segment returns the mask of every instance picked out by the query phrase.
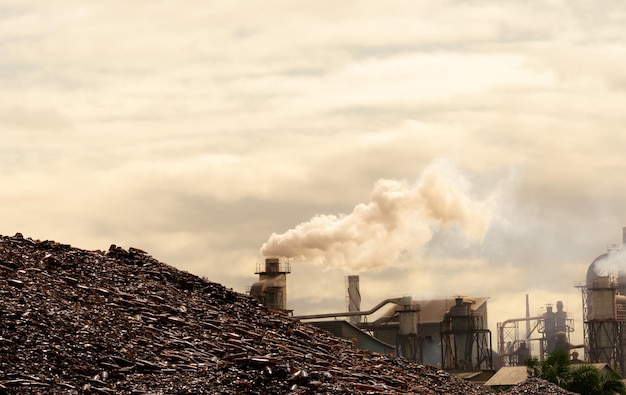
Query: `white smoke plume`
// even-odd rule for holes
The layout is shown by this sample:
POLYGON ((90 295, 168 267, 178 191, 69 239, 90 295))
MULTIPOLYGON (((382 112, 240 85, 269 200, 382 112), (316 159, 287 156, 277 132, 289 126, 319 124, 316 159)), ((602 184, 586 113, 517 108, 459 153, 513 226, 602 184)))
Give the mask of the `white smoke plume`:
POLYGON ((446 162, 436 162, 425 169, 416 184, 411 185, 406 181, 382 179, 376 182, 368 203, 357 204, 351 214, 318 215, 281 234, 273 233, 260 249, 263 256, 294 258, 343 268, 347 270, 360 271, 371 269, 380 270, 397 260, 401 254, 418 252, 431 238, 434 229, 444 227, 457 227, 469 242, 480 242, 488 229, 493 212, 490 198, 481 201, 470 198, 470 186, 464 177, 446 162))

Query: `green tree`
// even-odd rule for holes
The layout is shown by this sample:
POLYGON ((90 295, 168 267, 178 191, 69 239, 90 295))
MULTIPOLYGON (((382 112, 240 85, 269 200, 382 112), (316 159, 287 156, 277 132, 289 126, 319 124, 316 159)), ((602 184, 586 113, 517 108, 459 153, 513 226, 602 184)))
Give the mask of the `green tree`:
POLYGON ((570 391, 578 393, 582 395, 602 395, 602 388, 600 371, 594 366, 589 364, 584 364, 571 370, 568 382, 563 387, 570 391))
POLYGON ((550 355, 541 365, 541 378, 545 379, 562 387, 567 383, 570 377, 570 370, 569 355, 563 351, 557 350, 550 355))
POLYGON ((540 363, 538 359, 533 357, 534 358, 529 358, 524 361, 525 365, 527 369, 527 373, 528 377, 541 377, 541 367, 540 363))
POLYGON ((545 361, 540 362, 535 358, 529 358, 525 363, 529 377, 540 377, 572 392, 578 393, 582 395, 616 395, 614 394, 626 395, 626 387, 620 375, 613 371, 608 371, 603 373, 597 368, 591 364, 584 364, 573 367, 570 365, 568 353, 561 351, 555 351, 545 361))
POLYGON ((602 395, 611 395, 615 394, 626 395, 626 386, 620 375, 615 372, 611 371, 612 372, 604 372, 601 376, 602 395))

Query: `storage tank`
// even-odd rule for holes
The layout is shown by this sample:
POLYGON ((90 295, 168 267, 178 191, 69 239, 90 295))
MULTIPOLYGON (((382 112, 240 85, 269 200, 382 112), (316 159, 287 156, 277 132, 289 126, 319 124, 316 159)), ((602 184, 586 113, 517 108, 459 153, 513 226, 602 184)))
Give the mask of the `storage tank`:
POLYGON ((585 327, 585 342, 588 347, 588 358, 591 363, 608 363, 611 367, 622 375, 626 374, 626 368, 624 348, 626 341, 624 327, 626 323, 626 316, 623 302, 626 294, 626 246, 626 226, 622 233, 622 245, 618 247, 614 245, 609 246, 607 252, 594 259, 588 268, 585 285, 581 287, 583 299, 583 311, 585 327))
POLYGON ((413 304, 412 297, 406 296, 400 299, 399 305, 396 309, 398 316, 398 332, 396 342, 396 349, 397 355, 412 361, 420 361, 421 357, 419 354, 418 320, 417 309, 413 304))

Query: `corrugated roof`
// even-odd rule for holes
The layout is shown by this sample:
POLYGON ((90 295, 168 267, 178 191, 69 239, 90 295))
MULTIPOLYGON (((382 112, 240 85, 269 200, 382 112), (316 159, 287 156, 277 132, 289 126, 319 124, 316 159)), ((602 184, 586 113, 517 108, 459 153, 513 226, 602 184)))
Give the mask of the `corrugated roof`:
POLYGON ((506 366, 498 370, 495 375, 490 378, 485 384, 487 386, 502 386, 515 385, 524 381, 528 378, 526 366, 506 366))

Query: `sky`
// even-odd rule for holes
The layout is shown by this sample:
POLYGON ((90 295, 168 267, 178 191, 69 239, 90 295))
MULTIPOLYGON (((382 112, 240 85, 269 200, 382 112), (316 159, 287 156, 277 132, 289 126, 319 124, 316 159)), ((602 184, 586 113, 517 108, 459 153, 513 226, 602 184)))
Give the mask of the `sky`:
POLYGON ((288 282, 289 307, 296 315, 346 311, 346 275, 359 274, 364 311, 386 298, 409 296, 419 300, 454 296, 489 297, 489 322, 495 345, 497 321, 525 316, 525 295, 529 295, 532 316, 560 300, 576 323, 571 342, 582 343, 581 294, 573 284, 584 281, 588 265, 611 245, 621 245, 626 218, 625 102, 626 98, 626 5, 618 1, 361 1, 154 1, 0 0, 0 234, 54 240, 89 250, 107 250, 110 245, 141 248, 160 261, 242 292, 256 281, 255 268, 267 256, 283 256, 292 264, 288 282))

